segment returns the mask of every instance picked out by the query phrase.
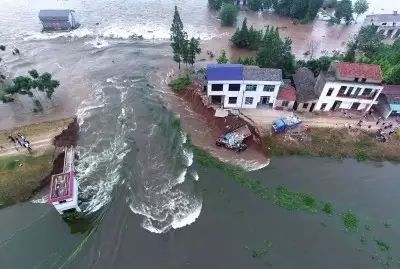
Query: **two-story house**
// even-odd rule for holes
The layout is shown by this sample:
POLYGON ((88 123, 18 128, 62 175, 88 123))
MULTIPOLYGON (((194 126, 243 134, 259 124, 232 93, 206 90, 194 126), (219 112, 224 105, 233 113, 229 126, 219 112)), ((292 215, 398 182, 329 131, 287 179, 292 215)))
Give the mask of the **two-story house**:
POLYGON ((377 99, 378 103, 374 108, 375 109, 381 114, 384 119, 386 119, 389 117, 396 117, 400 116, 400 85, 386 85, 383 90, 382 92, 377 99))
POLYGON ((369 111, 374 104, 377 104, 377 99, 383 88, 382 82, 383 78, 382 72, 379 65, 371 64, 363 64, 339 62, 335 62, 331 64, 329 71, 320 74, 315 85, 315 92, 320 93, 318 101, 315 106, 314 110, 327 111, 333 111, 339 109, 348 109, 362 111, 369 111))
POLYGON ((366 16, 364 23, 364 25, 372 25, 377 26, 377 32, 381 33, 385 38, 398 38, 400 35, 400 13, 399 15, 397 11, 394 11, 393 14, 382 14, 370 15, 366 16))
POLYGON ((282 71, 278 69, 263 68, 246 66, 239 64, 211 64, 207 66, 206 80, 207 78, 207 94, 210 104, 219 105, 223 108, 270 108, 274 107, 275 102, 282 80, 282 71))

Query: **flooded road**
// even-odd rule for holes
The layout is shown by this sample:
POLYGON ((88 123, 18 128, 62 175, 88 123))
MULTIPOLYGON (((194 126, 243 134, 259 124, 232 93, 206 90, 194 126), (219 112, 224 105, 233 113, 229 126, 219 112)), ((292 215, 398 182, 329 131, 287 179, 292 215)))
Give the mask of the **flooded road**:
MULTIPOLYGON (((172 61, 167 37, 174 4, 179 5, 185 26, 190 34, 204 38, 203 44, 217 44, 215 37, 229 37, 231 29, 221 28, 214 12, 209 12, 206 0, 172 1, 145 0, 135 1, 41 1, 5 0, 0 9, 0 43, 21 49, 21 56, 5 55, 5 62, 10 76, 24 73, 32 68, 51 72, 61 83, 53 101, 46 104, 45 115, 32 115, 30 101, 22 99, 14 104, 0 105, 0 126, 4 128, 17 124, 77 114, 81 130, 78 149, 80 157, 78 178, 83 211, 94 217, 91 230, 85 233, 73 233, 53 208, 43 203, 45 197, 38 196, 32 201, 0 210, 0 268, 175 268, 315 268, 381 268, 390 255, 392 267, 398 266, 400 220, 398 216, 400 193, 399 166, 391 163, 360 163, 350 160, 339 161, 314 158, 274 158, 269 166, 246 174, 268 186, 284 185, 294 190, 313 193, 318 199, 332 201, 338 213, 349 208, 356 213, 360 221, 360 231, 352 233, 345 232, 340 217, 285 210, 261 199, 218 170, 199 166, 188 143, 188 134, 180 130, 179 116, 171 111, 179 112, 183 128, 192 131, 191 138, 201 142, 209 132, 205 128, 207 122, 196 115, 178 98, 166 89, 167 78, 177 67, 172 61), (54 7, 75 8, 81 16, 83 26, 75 32, 56 34, 41 34, 36 15, 39 8, 54 7), (258 258, 253 258, 251 249, 261 248, 266 240, 271 243, 268 253, 258 258), (380 252, 375 243, 375 239, 383 240, 391 246, 390 252, 380 252), (359 239, 364 233, 369 243, 362 245, 359 239), (131 40, 133 35, 142 35, 145 40, 131 40), (371 231, 365 231, 364 225, 370 225, 371 231), (390 223, 390 228, 386 228, 384 223, 390 223)), ((306 34, 297 37, 305 39, 308 33, 318 37, 310 25, 301 26, 306 34)), ((242 13, 261 25, 270 22, 258 19, 255 15, 242 13)), ((288 23, 288 20, 266 14, 275 23, 288 23)))

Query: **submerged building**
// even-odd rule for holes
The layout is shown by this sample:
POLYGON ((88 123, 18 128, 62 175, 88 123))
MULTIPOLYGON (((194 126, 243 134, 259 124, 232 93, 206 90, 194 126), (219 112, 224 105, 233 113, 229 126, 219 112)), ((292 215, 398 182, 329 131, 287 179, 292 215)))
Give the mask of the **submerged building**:
POLYGON ((399 37, 400 35, 400 13, 399 15, 397 11, 394 11, 393 14, 383 14, 367 15, 364 22, 364 25, 372 25, 377 26, 377 32, 381 33, 385 38, 390 39, 390 38, 394 39, 399 37))
POLYGON ((66 10, 40 10, 39 14, 39 18, 43 26, 43 31, 67 31, 75 29, 79 27, 80 25, 76 18, 76 14, 74 10, 64 9, 66 10))
POLYGON ((75 161, 75 152, 72 147, 64 149, 64 160, 63 173, 57 174, 52 176, 48 200, 48 203, 53 205, 60 214, 63 214, 64 212, 74 210, 79 212, 81 211, 78 205, 78 183, 75 176, 74 159, 75 161))

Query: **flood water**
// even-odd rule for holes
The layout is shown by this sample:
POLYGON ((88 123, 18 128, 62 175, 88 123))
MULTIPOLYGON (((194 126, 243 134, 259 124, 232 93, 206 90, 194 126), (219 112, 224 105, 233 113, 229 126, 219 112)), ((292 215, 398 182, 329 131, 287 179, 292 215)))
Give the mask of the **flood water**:
MULTIPOLYGON (((273 158, 269 166, 247 174, 269 186, 285 185, 294 190, 313 193, 318 199, 332 202, 338 212, 351 209, 360 219, 360 231, 352 233, 345 232, 339 215, 330 216, 286 210, 260 199, 218 170, 201 167, 194 160, 192 151, 187 145, 189 135, 179 130, 175 111, 180 113, 184 129, 191 132, 192 139, 201 141, 201 130, 207 134, 205 123, 167 89, 166 79, 176 67, 172 60, 167 37, 174 4, 179 4, 183 21, 190 34, 202 37, 205 44, 216 44, 216 38, 229 35, 230 29, 220 28, 214 13, 209 11, 205 0, 173 1, 144 0, 136 1, 17 1, 5 0, 0 8, 0 43, 20 48, 21 56, 4 55, 9 75, 21 74, 32 68, 50 72, 62 83, 52 103, 45 103, 45 115, 32 115, 30 101, 22 99, 12 105, 0 105, 0 127, 4 128, 17 124, 77 114, 81 130, 78 149, 80 157, 78 178, 83 211, 93 218, 92 228, 85 233, 73 232, 52 207, 46 205, 44 193, 40 194, 31 201, 0 210, 0 268, 269 268, 382 268, 386 261, 394 268, 399 266, 399 209, 400 191, 399 166, 391 163, 361 163, 351 160, 340 161, 315 158, 273 158), (36 18, 37 11, 45 7, 75 8, 81 17, 82 27, 75 32, 58 34, 42 34, 36 18), (251 250, 261 247, 269 241, 268 254, 253 259, 251 250), (380 252, 373 240, 383 240, 391 246, 390 252, 380 252), (144 36, 142 41, 129 39, 134 34, 144 36), (360 243, 360 236, 367 237, 367 245, 360 243), (363 229, 366 224, 372 229, 363 229)), ((272 15, 265 15, 276 19, 275 24, 283 20, 272 15)), ((298 26, 311 29, 321 22, 317 22, 314 26, 298 26)))

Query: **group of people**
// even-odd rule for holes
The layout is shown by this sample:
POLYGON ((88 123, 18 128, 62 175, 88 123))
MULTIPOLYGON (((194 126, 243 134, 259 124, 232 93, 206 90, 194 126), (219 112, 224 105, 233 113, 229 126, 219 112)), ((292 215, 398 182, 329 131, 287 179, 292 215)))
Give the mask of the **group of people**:
POLYGON ((16 136, 9 135, 8 137, 11 143, 13 143, 16 150, 18 150, 19 146, 26 148, 29 152, 32 150, 30 141, 22 134, 18 132, 16 136))

